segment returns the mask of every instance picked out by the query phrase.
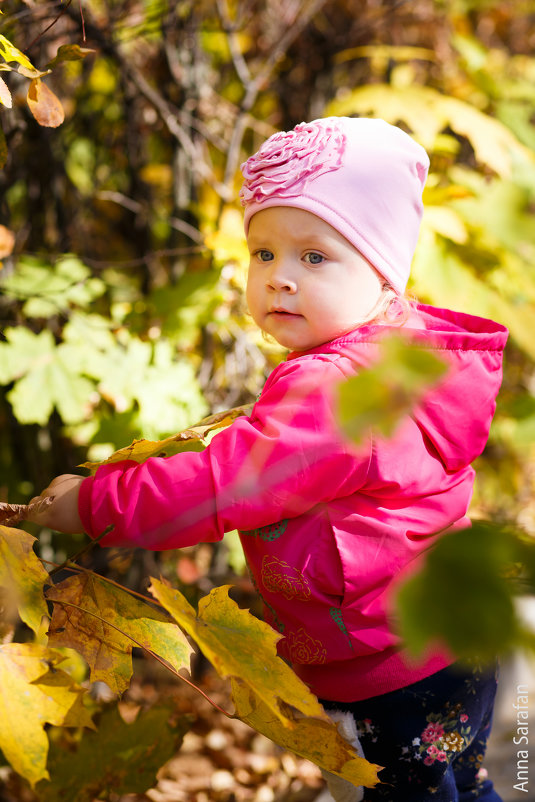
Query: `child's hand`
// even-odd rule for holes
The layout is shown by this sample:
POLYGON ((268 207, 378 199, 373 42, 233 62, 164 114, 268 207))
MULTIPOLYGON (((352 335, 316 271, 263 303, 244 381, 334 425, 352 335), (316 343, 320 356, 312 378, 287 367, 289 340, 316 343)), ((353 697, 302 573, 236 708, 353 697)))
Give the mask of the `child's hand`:
POLYGON ((30 504, 38 501, 43 498, 48 497, 53 499, 49 505, 36 512, 31 512, 27 519, 33 522, 67 534, 80 533, 84 531, 82 523, 78 513, 78 498, 80 485, 83 481, 83 477, 70 474, 64 474, 55 478, 47 488, 41 492, 40 496, 33 498, 30 504))

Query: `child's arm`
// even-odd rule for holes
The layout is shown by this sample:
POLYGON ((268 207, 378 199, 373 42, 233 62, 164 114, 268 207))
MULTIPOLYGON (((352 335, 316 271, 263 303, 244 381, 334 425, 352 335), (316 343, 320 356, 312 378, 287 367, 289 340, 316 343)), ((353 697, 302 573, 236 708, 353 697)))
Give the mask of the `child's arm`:
POLYGON ((39 512, 31 513, 28 519, 33 522, 67 534, 82 533, 84 529, 78 511, 78 498, 80 485, 83 481, 83 477, 70 474, 64 474, 55 478, 47 488, 41 492, 40 496, 33 499, 30 503, 38 501, 40 498, 49 497, 53 498, 52 503, 39 512))

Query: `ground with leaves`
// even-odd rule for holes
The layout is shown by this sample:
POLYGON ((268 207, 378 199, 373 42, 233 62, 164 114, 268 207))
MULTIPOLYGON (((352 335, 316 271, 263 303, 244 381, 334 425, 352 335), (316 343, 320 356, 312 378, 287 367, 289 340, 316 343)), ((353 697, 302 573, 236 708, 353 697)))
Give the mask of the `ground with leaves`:
MULTIPOLYGON (((158 773, 158 781, 154 788, 144 794, 110 794, 109 802, 311 802, 320 801, 324 786, 319 770, 315 765, 283 750, 238 720, 230 720, 218 713, 204 700, 187 687, 169 681, 167 673, 153 662, 135 658, 135 680, 119 706, 121 714, 129 723, 145 709, 162 703, 169 704, 183 715, 191 715, 195 719, 180 748, 158 773)), ((523 797, 512 790, 513 762, 511 747, 511 721, 507 693, 509 682, 506 675, 502 690, 502 699, 488 753, 487 768, 504 802, 516 802, 523 797)), ((0 802, 41 802, 29 788, 7 770, 0 769, 0 802)), ((202 687, 222 708, 232 709, 227 685, 209 668, 203 675, 202 687)))
MULTIPOLYGON (((148 708, 155 709, 161 704, 171 707, 180 716, 191 716, 193 720, 190 730, 186 733, 181 747, 159 772, 157 785, 145 794, 111 794, 109 802, 220 802, 313 802, 323 786, 319 769, 308 761, 284 751, 239 720, 231 720, 214 710, 210 704, 178 681, 170 683, 166 671, 150 661, 136 658, 136 678, 118 706, 125 721, 132 722, 148 708)), ((42 797, 36 795, 18 778, 4 770, 0 775, 4 782, 0 786, 0 802, 41 802, 42 797)), ((211 698, 225 709, 232 711, 228 684, 209 669, 203 676, 202 687, 211 698)), ((113 755, 110 768, 116 770, 121 756, 113 755)), ((117 789, 117 774, 111 787, 117 789)), ((70 771, 74 769, 71 755, 70 771)))

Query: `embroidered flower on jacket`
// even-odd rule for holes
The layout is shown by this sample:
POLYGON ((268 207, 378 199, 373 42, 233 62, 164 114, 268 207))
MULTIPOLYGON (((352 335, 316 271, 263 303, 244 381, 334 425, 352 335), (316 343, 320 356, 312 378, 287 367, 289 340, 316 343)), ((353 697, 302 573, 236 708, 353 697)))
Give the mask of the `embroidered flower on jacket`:
POLYGON ((298 599, 305 601, 309 599, 311 594, 310 588, 308 582, 301 572, 287 563, 273 556, 265 555, 262 561, 261 574, 262 583, 265 589, 274 593, 281 593, 287 600, 294 599, 298 599))
POLYGON ((341 167, 346 138, 337 121, 333 118, 325 120, 299 124, 292 131, 275 133, 264 144, 257 153, 250 157, 241 167, 245 181, 239 194, 243 206, 253 202, 259 203, 274 194, 280 197, 294 197, 302 193, 308 180, 341 167))
POLYGON ((327 652, 320 641, 313 638, 301 627, 298 631, 289 633, 286 639, 289 654, 292 662, 303 664, 317 663, 321 664, 326 662, 327 652))

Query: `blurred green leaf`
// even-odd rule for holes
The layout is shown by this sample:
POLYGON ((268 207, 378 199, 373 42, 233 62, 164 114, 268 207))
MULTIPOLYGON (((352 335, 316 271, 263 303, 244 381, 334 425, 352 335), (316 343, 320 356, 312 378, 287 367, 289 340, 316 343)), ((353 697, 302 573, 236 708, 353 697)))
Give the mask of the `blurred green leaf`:
POLYGON ((522 643, 526 634, 524 625, 517 614, 514 598, 517 592, 535 592, 535 540, 523 536, 510 527, 476 520, 471 528, 442 536, 429 551, 422 569, 404 583, 397 595, 397 612, 402 635, 415 654, 420 654, 430 642, 439 641, 447 644, 458 657, 491 659, 498 654, 505 654, 522 643))
POLYGON ((116 708, 105 711, 100 718, 98 732, 85 734, 75 751, 65 749, 61 744, 51 743, 48 762, 51 781, 38 783, 37 791, 42 802, 91 802, 103 793, 112 791, 117 794, 143 793, 156 784, 157 771, 178 751, 184 735, 189 730, 190 722, 185 716, 175 718, 173 708, 161 706, 141 712, 133 723, 126 724, 116 708))
POLYGON ((73 355, 68 346, 61 344, 56 346, 51 332, 47 330, 35 334, 27 328, 8 329, 4 332, 7 342, 0 344, 0 381, 5 384, 15 379, 15 384, 6 396, 13 407, 14 414, 21 423, 37 423, 44 425, 48 420, 55 406, 66 423, 74 423, 83 419, 88 414, 91 396, 94 391, 94 384, 80 374, 78 366, 73 360, 73 355))
POLYGON ((427 389, 434 385, 447 370, 446 364, 432 353, 409 344, 402 336, 390 338, 381 343, 381 357, 379 361, 357 375, 339 385, 337 407, 338 420, 346 435, 355 442, 360 442, 371 428, 388 438, 393 433, 400 419, 412 409, 427 389))
POLYGON ((37 257, 25 256, 18 260, 14 272, 0 281, 5 294, 21 300, 27 299, 23 307, 24 314, 31 318, 46 318, 56 315, 72 306, 84 308, 106 291, 106 286, 102 280, 92 277, 88 268, 75 256, 65 255, 52 266, 37 257))

